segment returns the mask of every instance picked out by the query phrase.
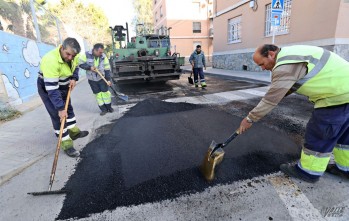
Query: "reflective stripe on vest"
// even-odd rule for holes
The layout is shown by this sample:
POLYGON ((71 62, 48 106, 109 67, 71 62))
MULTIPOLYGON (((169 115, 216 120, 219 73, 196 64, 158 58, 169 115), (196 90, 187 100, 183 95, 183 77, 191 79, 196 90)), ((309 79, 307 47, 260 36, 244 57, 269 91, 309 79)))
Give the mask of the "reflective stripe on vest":
MULTIPOLYGON (((85 54, 86 59, 81 59, 81 62, 86 62, 88 65, 96 67, 101 72, 104 77, 105 75, 104 70, 110 70, 110 67, 109 62, 106 56, 104 54, 96 59, 95 58, 92 51, 86 51, 85 54), (106 60, 108 62, 106 66, 105 63, 106 60)), ((94 81, 98 81, 102 79, 98 74, 89 70, 86 70, 86 75, 88 79, 94 81)))
POLYGON ((277 55, 275 67, 274 66, 273 71, 277 71, 277 68, 282 65, 305 63, 307 68, 307 73, 303 78, 298 80, 293 86, 290 91, 291 92, 295 91, 300 94, 307 96, 310 101, 314 103, 314 108, 321 108, 349 103, 349 62, 336 54, 321 48, 313 46, 298 45, 296 46, 291 46, 282 48, 277 55))
POLYGON ((274 69, 278 66, 284 61, 293 61, 293 63, 298 63, 307 62, 314 65, 314 66, 306 75, 306 76, 301 79, 300 79, 293 85, 291 90, 294 91, 298 90, 301 86, 321 71, 329 60, 331 54, 328 50, 322 49, 323 51, 321 56, 319 60, 311 55, 302 56, 300 55, 288 55, 277 58, 276 64, 274 68, 274 69))

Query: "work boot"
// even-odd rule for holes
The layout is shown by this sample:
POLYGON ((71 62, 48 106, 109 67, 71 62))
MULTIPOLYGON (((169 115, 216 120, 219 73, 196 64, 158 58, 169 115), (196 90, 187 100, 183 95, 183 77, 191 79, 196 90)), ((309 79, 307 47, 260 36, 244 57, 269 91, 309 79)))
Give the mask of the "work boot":
POLYGON ((115 110, 111 107, 109 107, 108 110, 108 112, 113 113, 114 111, 115 110))
POLYGON ((104 116, 108 111, 102 111, 100 114, 100 116, 104 116))
POLYGON ((70 148, 63 151, 69 156, 72 157, 79 157, 80 155, 79 151, 78 151, 73 147, 70 148))
POLYGON ((107 104, 105 104, 106 110, 106 111, 111 113, 115 111, 114 110, 111 105, 111 103, 107 104))
POLYGON ((284 173, 291 177, 297 178, 310 183, 314 183, 318 181, 320 179, 318 178, 311 178, 300 171, 300 170, 297 165, 298 164, 281 164, 280 166, 280 170, 284 173))
POLYGON ((71 136, 72 140, 76 140, 76 139, 85 137, 90 133, 87 131, 80 131, 80 133, 74 136, 71 136))
POLYGON ((333 175, 339 176, 343 178, 349 179, 349 172, 346 172, 339 169, 336 165, 337 164, 329 164, 326 169, 326 173, 327 172, 333 175))
POLYGON ((74 149, 73 145, 73 141, 72 139, 69 139, 65 140, 61 142, 61 146, 64 151, 68 156, 73 157, 77 157, 81 154, 76 150, 74 149))
POLYGON ((87 131, 82 131, 76 126, 74 126, 74 127, 68 130, 69 131, 69 135, 72 140, 76 140, 76 139, 85 137, 90 133, 87 131))

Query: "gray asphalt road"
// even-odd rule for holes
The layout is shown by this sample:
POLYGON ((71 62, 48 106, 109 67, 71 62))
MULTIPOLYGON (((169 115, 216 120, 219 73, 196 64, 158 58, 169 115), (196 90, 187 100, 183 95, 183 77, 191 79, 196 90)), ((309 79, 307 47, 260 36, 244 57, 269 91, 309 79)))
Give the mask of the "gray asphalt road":
MULTIPOLYGON (((286 99, 269 115, 244 135, 237 138, 227 147, 225 159, 218 169, 216 180, 210 184, 204 183, 197 169, 208 146, 212 140, 222 141, 233 132, 239 122, 258 101, 266 90, 265 85, 250 80, 235 84, 234 78, 211 76, 216 85, 212 84, 205 90, 188 86, 186 81, 187 75, 183 75, 180 81, 159 85, 155 84, 121 88, 122 92, 128 93, 130 97, 130 106, 120 102, 116 114, 99 117, 92 95, 76 102, 76 110, 82 127, 90 128, 91 135, 86 139, 77 141, 77 147, 83 151, 82 156, 78 161, 61 155, 54 187, 58 189, 64 186, 74 191, 69 195, 37 197, 29 196, 26 192, 46 190, 53 157, 53 151, 29 168, 0 187, 0 220, 53 220, 57 218, 81 217, 77 220, 326 220, 349 220, 349 181, 326 174, 317 184, 308 184, 285 176, 276 169, 279 163, 292 161, 299 150, 306 122, 311 112, 312 106, 302 97, 293 95, 286 99), (155 98, 175 102, 169 104, 144 99, 155 98), (205 105, 196 106, 188 103, 205 105), (177 102, 188 102, 183 105, 177 102)), ((79 87, 82 94, 90 94, 87 82, 82 82, 79 87)), ((48 146, 55 146, 53 140, 50 144, 45 141, 48 146)))

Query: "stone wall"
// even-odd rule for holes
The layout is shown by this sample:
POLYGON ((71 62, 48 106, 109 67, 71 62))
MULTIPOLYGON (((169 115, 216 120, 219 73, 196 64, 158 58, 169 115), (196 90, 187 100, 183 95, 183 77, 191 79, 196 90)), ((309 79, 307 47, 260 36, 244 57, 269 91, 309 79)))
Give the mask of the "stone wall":
POLYGON ((348 61, 349 61, 349 45, 347 44, 343 45, 335 45, 333 50, 334 52, 342 57, 348 61))
POLYGON ((244 70, 244 66, 245 67, 247 71, 261 71, 261 68, 254 64, 252 57, 253 53, 252 52, 250 53, 233 54, 219 55, 213 55, 212 62, 212 64, 213 68, 226 69, 238 71, 240 71, 244 70))
MULTIPOLYGON (((253 52, 249 53, 232 54, 220 55, 213 55, 212 62, 213 68, 225 69, 239 71, 243 71, 244 69, 244 65, 246 69, 247 67, 247 71, 262 71, 260 67, 254 64, 253 60, 252 59, 253 52)), ((323 46, 323 48, 334 52, 342 57, 348 61, 349 61, 349 45, 345 44, 347 45, 335 45, 323 46)))

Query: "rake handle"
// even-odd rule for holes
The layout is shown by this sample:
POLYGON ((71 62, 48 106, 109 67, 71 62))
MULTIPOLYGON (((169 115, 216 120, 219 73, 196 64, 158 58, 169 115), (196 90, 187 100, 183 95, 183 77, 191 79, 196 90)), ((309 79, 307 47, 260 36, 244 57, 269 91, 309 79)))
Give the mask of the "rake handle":
MULTIPOLYGON (((64 127, 66 119, 66 117, 63 117, 61 120, 60 131, 58 139, 58 143, 57 143, 55 155, 52 167, 50 179, 49 185, 49 189, 47 190, 51 191, 51 190, 55 176, 55 174, 57 166, 58 158, 61 145, 61 143, 64 127)), ((64 110, 67 111, 70 99, 71 89, 71 87, 69 87, 69 88, 66 101, 64 110)))

